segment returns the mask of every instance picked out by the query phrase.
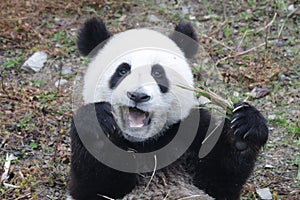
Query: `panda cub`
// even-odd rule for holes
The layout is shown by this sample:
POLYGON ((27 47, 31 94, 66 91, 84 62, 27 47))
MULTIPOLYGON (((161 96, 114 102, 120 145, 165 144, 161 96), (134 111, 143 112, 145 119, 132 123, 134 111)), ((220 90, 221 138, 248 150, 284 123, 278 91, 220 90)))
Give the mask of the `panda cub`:
POLYGON ((259 151, 266 142, 268 137, 268 130, 265 119, 256 108, 246 103, 235 104, 230 120, 226 119, 220 130, 220 135, 211 151, 203 158, 198 157, 201 146, 213 121, 209 111, 197 108, 198 104, 193 92, 177 85, 193 86, 193 75, 187 59, 197 53, 197 45, 188 41, 197 39, 194 31, 189 22, 183 22, 177 25, 174 32, 167 36, 157 31, 146 29, 135 29, 112 35, 101 20, 93 18, 86 21, 80 30, 77 43, 80 52, 84 55, 91 55, 91 60, 84 78, 83 91, 83 97, 84 105, 79 108, 73 118, 71 129, 71 146, 72 150, 69 188, 68 195, 68 200, 133 199, 222 199, 233 200, 238 199, 242 188, 252 171, 259 151), (180 130, 184 124, 188 129, 180 130))

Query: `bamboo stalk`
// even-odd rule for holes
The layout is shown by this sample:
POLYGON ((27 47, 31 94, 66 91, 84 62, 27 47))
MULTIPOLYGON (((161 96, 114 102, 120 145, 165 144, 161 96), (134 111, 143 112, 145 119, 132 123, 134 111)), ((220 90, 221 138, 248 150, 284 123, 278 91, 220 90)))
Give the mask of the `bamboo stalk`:
POLYGON ((208 89, 196 88, 190 88, 183 85, 178 85, 178 87, 192 91, 196 92, 196 94, 200 95, 204 97, 205 97, 211 101, 211 103, 221 107, 221 108, 225 109, 227 114, 231 114, 233 109, 233 103, 224 99, 218 95, 208 89))

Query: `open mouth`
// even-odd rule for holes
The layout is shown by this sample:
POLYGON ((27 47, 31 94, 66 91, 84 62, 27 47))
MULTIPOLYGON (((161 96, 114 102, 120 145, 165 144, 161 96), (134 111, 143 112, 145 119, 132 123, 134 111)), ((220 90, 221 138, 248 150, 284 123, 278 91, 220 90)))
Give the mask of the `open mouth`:
POLYGON ((146 112, 135 107, 124 107, 124 113, 123 111, 125 121, 127 125, 131 128, 139 128, 144 127, 150 124, 151 121, 150 114, 149 112, 146 112))

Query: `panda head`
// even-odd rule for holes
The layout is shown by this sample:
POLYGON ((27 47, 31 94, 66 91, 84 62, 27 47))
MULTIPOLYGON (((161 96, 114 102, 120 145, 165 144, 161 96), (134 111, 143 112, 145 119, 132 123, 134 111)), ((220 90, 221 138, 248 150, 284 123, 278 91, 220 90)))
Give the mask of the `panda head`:
POLYGON ((187 59, 197 52, 197 44, 193 41, 196 40, 194 31, 192 27, 189 23, 180 23, 175 29, 175 31, 168 36, 156 31, 148 29, 132 29, 112 36, 107 30, 103 22, 95 18, 87 21, 81 29, 78 38, 78 48, 83 55, 91 55, 91 60, 84 78, 83 97, 85 104, 99 102, 109 102, 112 106, 115 119, 125 138, 131 142, 144 141, 159 136, 165 129, 173 124, 177 123, 188 116, 192 107, 196 105, 196 101, 193 92, 177 85, 183 85, 187 87, 193 87, 193 75, 187 59))

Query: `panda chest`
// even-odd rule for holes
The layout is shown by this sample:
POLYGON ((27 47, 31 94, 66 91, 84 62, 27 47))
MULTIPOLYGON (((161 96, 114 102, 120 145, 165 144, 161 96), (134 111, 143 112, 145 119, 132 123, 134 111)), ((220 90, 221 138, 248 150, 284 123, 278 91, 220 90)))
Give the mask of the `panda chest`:
POLYGON ((177 199, 186 198, 194 200, 211 200, 213 199, 198 188, 193 184, 192 177, 187 171, 184 167, 179 164, 175 164, 162 169, 155 172, 156 173, 139 175, 138 179, 138 183, 134 190, 123 198, 123 200, 144 199, 149 199, 149 197, 155 200, 164 199, 168 199, 172 200, 177 199))

